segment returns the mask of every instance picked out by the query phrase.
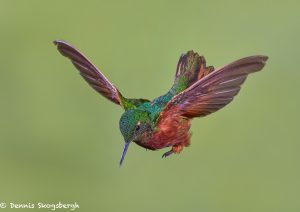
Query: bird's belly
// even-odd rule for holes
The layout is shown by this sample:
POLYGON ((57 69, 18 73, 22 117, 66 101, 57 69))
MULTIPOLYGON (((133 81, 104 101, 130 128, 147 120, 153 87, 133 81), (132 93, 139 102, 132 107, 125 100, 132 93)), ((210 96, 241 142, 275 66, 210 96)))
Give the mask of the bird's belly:
POLYGON ((189 131, 190 125, 190 120, 183 120, 185 121, 175 122, 174 121, 173 125, 166 126, 162 126, 153 133, 152 136, 148 139, 144 139, 140 141, 136 141, 137 144, 147 149, 154 150, 160 149, 180 144, 182 144, 185 146, 189 145, 190 135, 189 131))

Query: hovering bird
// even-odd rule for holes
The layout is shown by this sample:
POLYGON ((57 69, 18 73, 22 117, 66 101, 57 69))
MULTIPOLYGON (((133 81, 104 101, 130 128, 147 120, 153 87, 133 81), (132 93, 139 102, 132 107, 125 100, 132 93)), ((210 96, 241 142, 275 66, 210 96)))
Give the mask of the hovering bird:
POLYGON ((196 117, 202 117, 212 113, 222 108, 231 102, 238 93, 248 74, 259 71, 263 68, 268 57, 261 55, 249 56, 233 62, 221 68, 215 70, 213 66, 206 66, 205 58, 197 53, 192 51, 182 54, 178 62, 174 82, 170 90, 165 94, 151 101, 146 99, 141 98, 133 99, 125 98, 115 86, 78 50, 71 45, 64 41, 56 40, 54 43, 61 54, 69 59, 79 71, 81 76, 86 80, 89 85, 106 98, 116 104, 121 106, 125 111, 121 117, 119 123, 120 130, 124 138, 125 142, 120 161, 121 166, 130 144, 133 142, 146 149, 155 150, 170 147, 172 148, 161 156, 166 157, 174 153, 180 153, 184 147, 189 146, 191 135, 189 131, 191 124, 191 120, 196 117))

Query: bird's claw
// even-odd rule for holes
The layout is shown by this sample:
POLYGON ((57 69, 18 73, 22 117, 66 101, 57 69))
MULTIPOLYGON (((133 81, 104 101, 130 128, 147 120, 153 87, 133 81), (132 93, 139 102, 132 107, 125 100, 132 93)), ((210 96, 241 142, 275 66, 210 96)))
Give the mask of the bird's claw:
POLYGON ((174 153, 171 149, 170 151, 165 152, 162 156, 162 158, 165 158, 169 156, 174 153))

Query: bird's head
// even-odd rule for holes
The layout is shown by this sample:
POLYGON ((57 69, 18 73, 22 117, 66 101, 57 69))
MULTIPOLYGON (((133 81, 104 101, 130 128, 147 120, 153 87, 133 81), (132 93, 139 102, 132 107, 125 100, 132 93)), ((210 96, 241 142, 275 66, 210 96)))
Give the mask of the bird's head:
POLYGON ((133 141, 133 142, 141 140, 146 138, 152 130, 152 126, 150 117, 148 112, 143 110, 137 109, 130 109, 132 110, 128 110, 121 116, 119 124, 120 130, 124 138, 125 143, 121 157, 120 164, 121 165, 123 161, 128 148, 130 143, 133 141))

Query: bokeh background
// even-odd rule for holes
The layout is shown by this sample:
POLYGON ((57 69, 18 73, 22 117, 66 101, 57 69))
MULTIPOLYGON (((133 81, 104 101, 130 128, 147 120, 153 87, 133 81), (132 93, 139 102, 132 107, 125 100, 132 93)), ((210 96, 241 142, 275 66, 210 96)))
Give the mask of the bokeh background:
POLYGON ((299 53, 300 22, 298 1, 266 1, 262 0, 240 1, 76 1, 30 1, 0 0, 0 162, 0 202, 29 203, 56 203, 60 201, 67 203, 78 202, 81 211, 150 211, 263 212, 300 212, 300 138, 299 133, 300 103, 299 92, 300 88, 299 53), (256 54, 265 54, 271 58, 263 71, 249 77, 238 96, 230 105, 215 114, 193 121, 191 146, 178 155, 165 159, 160 159, 165 150, 151 152, 134 145, 130 147, 123 168, 118 166, 123 140, 118 128, 118 123, 122 110, 93 91, 81 78, 70 62, 59 54, 51 41, 57 39, 64 39, 83 51, 121 91, 126 97, 140 97, 152 99, 164 93, 171 87, 179 54, 191 49, 205 55, 208 64, 218 67, 241 57, 256 54))

